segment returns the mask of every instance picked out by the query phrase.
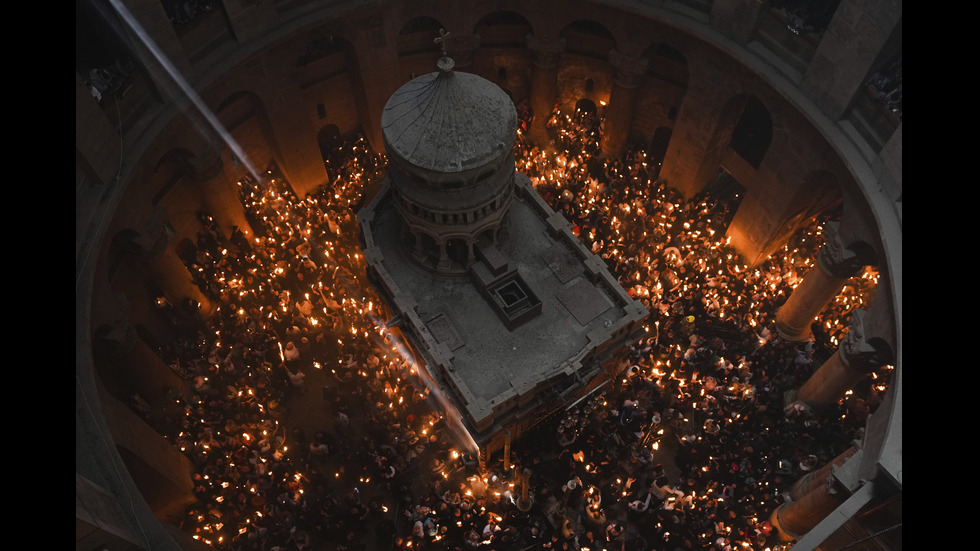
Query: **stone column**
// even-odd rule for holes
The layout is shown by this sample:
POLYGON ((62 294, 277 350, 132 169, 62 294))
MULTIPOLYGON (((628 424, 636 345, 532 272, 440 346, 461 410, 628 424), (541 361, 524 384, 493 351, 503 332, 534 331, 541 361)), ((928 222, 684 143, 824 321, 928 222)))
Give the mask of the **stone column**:
POLYGON ((848 279, 858 274, 859 270, 866 265, 874 263, 871 253, 865 251, 866 247, 860 246, 845 247, 838 231, 839 223, 828 223, 825 229, 826 242, 817 255, 817 265, 810 269, 785 303, 780 308, 776 316, 776 330, 781 339, 792 342, 803 342, 811 337, 811 324, 816 316, 825 308, 829 301, 839 293, 848 279))
POLYGON ((177 520, 188 506, 196 502, 192 477, 194 465, 176 446, 167 440, 121 402, 104 395, 101 399, 103 413, 113 442, 141 495, 157 517, 165 522, 177 520))
POLYGON ((479 448, 478 455, 478 473, 481 478, 486 475, 488 471, 488 467, 489 451, 487 445, 479 448))
POLYGON ((558 96, 558 88, 557 79, 559 62, 566 43, 564 39, 539 38, 529 34, 527 38, 527 43, 531 53, 532 68, 530 98, 529 103, 533 117, 529 130, 531 139, 542 146, 548 142, 547 123, 558 96))
POLYGON ((410 230, 414 238, 414 245, 413 252, 414 256, 417 260, 421 260, 425 258, 425 252, 423 244, 423 240, 421 232, 414 230, 410 230))
POLYGON ((793 408, 819 413, 834 404, 843 397, 845 392, 870 373, 892 362, 893 356, 889 345, 881 338, 866 339, 866 311, 856 309, 851 316, 848 334, 843 339, 839 348, 795 393, 792 400, 787 400, 787 413, 793 408))
POLYGON ((191 273, 172 247, 167 247, 163 252, 145 260, 148 268, 154 276, 154 282, 158 284, 172 304, 178 306, 188 299, 195 301, 199 306, 199 316, 203 319, 207 318, 213 311, 215 307, 209 299, 194 282, 191 273))
POLYGON ((609 61, 614 70, 613 86, 605 113, 601 135, 601 149, 603 157, 617 157, 623 153, 633 119, 635 98, 637 88, 643 75, 647 71, 648 59, 635 58, 624 55, 612 49, 609 53, 609 61))
POLYGON ((447 243, 445 240, 440 238, 438 241, 438 261, 436 266, 438 270, 448 270, 452 264, 448 254, 447 243))
POLYGON ((228 162, 222 161, 222 171, 215 177, 201 183, 202 197, 208 209, 222 230, 225 237, 230 238, 234 227, 238 227, 250 242, 254 241, 255 233, 246 215, 244 207, 240 198, 237 179, 240 175, 231 160, 231 152, 227 151, 224 155, 228 157, 228 162))
POLYGON ((284 90, 274 90, 275 97, 263 99, 268 111, 268 121, 274 140, 273 153, 279 168, 286 178, 293 191, 302 199, 328 181, 325 165, 317 143, 316 134, 308 117, 304 110, 296 108, 295 94, 298 90, 287 86, 284 90))
POLYGON ((825 482, 814 488, 798 500, 785 503, 775 510, 771 515, 769 520, 781 541, 786 542, 794 541, 811 530, 845 501, 847 497, 834 487, 832 479, 828 478, 825 482))
POLYGON ((466 240, 467 252, 467 268, 477 261, 475 251, 476 249, 476 237, 471 237, 466 240))
POLYGON ((209 299, 194 282, 191 273, 170 244, 171 231, 165 210, 157 206, 139 229, 139 233, 117 238, 124 240, 114 243, 145 264, 153 280, 172 304, 178 305, 188 298, 199 303, 199 315, 205 317, 211 313, 214 307, 209 299))
POLYGON ((833 471, 839 468, 849 459, 854 456, 857 450, 857 446, 852 446, 832 461, 826 464, 818 470, 812 471, 798 480, 789 491, 790 500, 795 501, 799 500, 812 491, 827 483, 828 478, 833 471))
POLYGON ((381 127, 381 117, 385 106, 393 93, 401 86, 400 65, 397 49, 397 30, 387 28, 383 8, 379 7, 375 10, 370 10, 362 17, 352 21, 350 30, 354 33, 350 38, 352 51, 356 62, 350 69, 353 87, 356 92, 355 100, 360 127, 374 152, 385 152, 385 147, 381 127))
POLYGON ((124 321, 117 322, 100 326, 93 339, 94 355, 103 375, 110 374, 116 381, 106 383, 110 388, 122 387, 126 393, 135 392, 148 403, 153 412, 162 412, 177 405, 167 396, 172 390, 182 394, 184 388, 184 382, 139 336, 131 325, 124 321))

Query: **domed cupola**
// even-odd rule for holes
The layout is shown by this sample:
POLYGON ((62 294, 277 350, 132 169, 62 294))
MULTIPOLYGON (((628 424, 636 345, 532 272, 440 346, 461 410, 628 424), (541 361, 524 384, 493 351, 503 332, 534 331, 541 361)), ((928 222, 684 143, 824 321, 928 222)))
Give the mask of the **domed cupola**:
POLYGON ((388 156, 389 172, 396 207, 414 241, 413 257, 427 268, 443 274, 463 274, 475 260, 475 248, 478 243, 498 245, 505 237, 506 215, 513 199, 515 168, 513 149, 516 137, 517 115, 513 102, 502 89, 478 75, 454 72, 454 62, 444 50, 437 71, 414 78, 398 89, 387 102, 381 120, 382 132, 388 156))

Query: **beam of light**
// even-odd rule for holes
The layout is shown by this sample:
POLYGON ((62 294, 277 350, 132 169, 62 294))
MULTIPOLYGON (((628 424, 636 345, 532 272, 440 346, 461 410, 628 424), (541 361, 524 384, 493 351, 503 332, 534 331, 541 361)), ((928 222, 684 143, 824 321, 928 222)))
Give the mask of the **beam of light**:
POLYGON ((112 6, 133 32, 191 102, 211 127, 232 151, 237 159, 243 164, 251 175, 258 181, 263 181, 260 173, 249 160, 242 148, 226 129, 221 124, 216 117, 172 63, 132 14, 123 4, 121 0, 109 0, 112 6))

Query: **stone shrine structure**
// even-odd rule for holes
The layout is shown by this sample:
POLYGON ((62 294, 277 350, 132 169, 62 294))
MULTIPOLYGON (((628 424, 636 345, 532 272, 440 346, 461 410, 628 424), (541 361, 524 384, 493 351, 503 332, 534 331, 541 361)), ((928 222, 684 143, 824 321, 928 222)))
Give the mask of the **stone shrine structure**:
MULTIPOLYGON (((839 226, 776 316, 773 332, 786 341, 805 342, 825 305, 840 298, 842 280, 866 262, 881 275, 866 313, 848 320, 854 335, 781 404, 819 414, 857 376, 887 358, 894 370, 884 400, 860 426, 864 436, 859 445, 799 479, 784 477, 792 502, 771 512, 773 526, 797 549, 901 549, 903 464, 903 247, 902 3, 889 0, 847 0, 826 4, 829 19, 803 30, 788 18, 786 4, 753 0, 657 0, 649 1, 543 0, 535 2, 300 0, 265 2, 213 2, 191 22, 177 20, 169 3, 122 0, 76 3, 76 548, 212 550, 181 527, 176 513, 194 502, 194 464, 167 435, 144 420, 130 398, 136 392, 156 409, 174 404, 168 392, 183 383, 157 350, 173 338, 174 325, 158 303, 191 306, 180 325, 209 322, 218 305, 198 287, 184 257, 204 230, 249 240, 258 235, 238 195, 243 164, 279 167, 296 197, 339 186, 323 159, 334 137, 362 135, 372 152, 384 150, 382 114, 393 93, 418 75, 430 73, 439 53, 432 38, 448 27, 455 68, 492 81, 532 114, 572 111, 581 101, 605 112, 600 153, 611 158, 634 146, 648 151, 661 180, 688 199, 720 182, 742 198, 724 237, 753 266, 778 254, 791 234, 814 216, 840 209, 839 226), (189 107, 190 90, 217 119, 210 128, 189 107)), ((522 335, 565 306, 533 277, 543 262, 559 270, 552 284, 571 285, 558 258, 525 260, 523 229, 514 223, 538 207, 515 174, 511 202, 497 227, 485 212, 467 234, 419 222, 413 236, 398 216, 377 219, 370 236, 378 241, 375 262, 411 315, 390 319, 397 332, 423 326, 441 359, 451 357, 457 381, 474 340, 459 348, 432 313, 440 305, 390 275, 414 272, 417 280, 438 279, 451 291, 494 251, 481 243, 488 238, 542 304, 540 314, 515 320, 522 335), (403 240, 396 246, 380 240, 385 230, 403 240), (426 263, 412 260, 417 240, 426 263), (406 272, 389 271, 397 261, 406 272)), ((547 117, 534 116, 527 125, 531 142, 547 143, 547 117)), ((567 230, 531 229, 552 247, 568 241, 567 230)), ((506 305, 524 305, 520 285, 500 289, 506 305)), ((444 303, 448 318, 468 307, 431 290, 444 303)), ((519 419, 530 403, 496 414, 496 420, 519 419)), ((590 263, 576 261, 574 272, 592 284, 590 263)), ((391 198, 375 205, 379 216, 397 210, 391 198)), ((555 390, 572 377, 552 371, 555 390)), ((759 449, 751 460, 763 462, 769 451, 759 449)), ((577 389, 554 400, 573 401, 577 389)), ((604 322, 592 321, 598 339, 604 322)), ((497 313, 481 318, 501 324, 497 313)))
POLYGON ((411 79, 392 95, 380 117, 390 171, 377 195, 357 214, 370 278, 394 314, 388 325, 398 330, 412 348, 421 377, 439 401, 448 421, 470 453, 479 450, 481 468, 493 453, 554 412, 567 409, 617 375, 626 367, 615 353, 643 336, 648 311, 625 292, 601 259, 588 250, 572 232, 569 223, 546 204, 524 174, 516 172, 513 151, 518 121, 514 104, 501 88, 478 75, 454 71, 455 62, 444 53, 435 72, 411 79))

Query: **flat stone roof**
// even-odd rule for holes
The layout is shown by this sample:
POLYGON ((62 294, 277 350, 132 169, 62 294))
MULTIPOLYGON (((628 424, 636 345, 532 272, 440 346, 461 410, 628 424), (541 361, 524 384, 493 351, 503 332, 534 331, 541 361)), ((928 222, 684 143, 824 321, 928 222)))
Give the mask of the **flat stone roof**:
POLYGON ((399 315, 409 310, 418 316, 403 316, 402 327, 431 340, 433 352, 451 366, 444 372, 427 367, 444 391, 451 394, 460 413, 467 413, 478 422, 497 412, 506 413, 501 404, 527 393, 563 374, 571 375, 592 350, 610 341, 615 330, 645 317, 647 312, 627 295, 609 273, 604 263, 585 248, 571 232, 568 222, 544 203, 524 175, 518 174, 518 191, 510 211, 510 240, 501 247, 511 265, 516 266, 522 279, 542 303, 541 313, 510 332, 470 278, 439 276, 424 269, 410 258, 411 248, 403 246, 401 222, 391 202, 380 197, 361 215, 370 218, 367 259, 384 280, 399 315))

